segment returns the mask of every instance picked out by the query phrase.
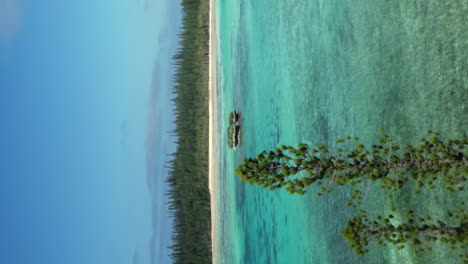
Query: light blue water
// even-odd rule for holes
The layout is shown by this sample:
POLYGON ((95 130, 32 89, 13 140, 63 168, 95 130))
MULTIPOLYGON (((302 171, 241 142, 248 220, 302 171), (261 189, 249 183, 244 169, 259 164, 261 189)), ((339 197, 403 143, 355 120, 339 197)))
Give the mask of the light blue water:
MULTIPOLYGON (((468 2, 464 0, 339 1, 301 0, 218 0, 220 39, 220 111, 222 118, 219 129, 220 135, 218 208, 219 220, 216 224, 219 236, 219 263, 459 263, 454 254, 442 246, 435 245, 433 253, 419 256, 410 251, 396 251, 391 248, 374 247, 365 257, 356 257, 339 234, 349 217, 356 213, 345 205, 348 190, 344 188, 319 199, 311 191, 303 197, 289 195, 284 191, 272 192, 240 182, 233 172, 244 156, 252 156, 264 149, 269 149, 280 144, 295 144, 303 142, 333 146, 337 138, 349 135, 358 136, 367 144, 374 142, 379 135, 378 128, 383 127, 397 140, 404 143, 415 143, 429 129, 438 131, 448 138, 466 136, 468 129, 468 21, 468 2), (242 145, 236 152, 227 149, 226 139, 227 115, 234 108, 242 112, 242 145)), ((400 208, 417 207, 421 213, 440 216, 458 200, 468 200, 468 195, 461 193, 450 196, 438 189, 415 196, 405 189, 393 199, 386 198, 378 189, 369 187, 364 206, 374 214, 388 213, 389 208, 396 205, 400 208)))

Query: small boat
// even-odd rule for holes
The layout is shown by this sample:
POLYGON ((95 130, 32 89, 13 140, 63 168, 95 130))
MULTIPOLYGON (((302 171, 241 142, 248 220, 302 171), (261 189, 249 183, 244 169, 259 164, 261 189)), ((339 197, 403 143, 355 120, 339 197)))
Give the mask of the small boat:
POLYGON ((229 124, 227 132, 228 144, 229 147, 235 150, 236 148, 240 143, 240 134, 241 130, 240 121, 240 113, 239 113, 234 110, 229 114, 228 121, 229 119, 229 124))
POLYGON ((239 123, 240 118, 240 114, 234 110, 230 113, 229 118, 230 122, 233 124, 237 123, 238 121, 239 123))

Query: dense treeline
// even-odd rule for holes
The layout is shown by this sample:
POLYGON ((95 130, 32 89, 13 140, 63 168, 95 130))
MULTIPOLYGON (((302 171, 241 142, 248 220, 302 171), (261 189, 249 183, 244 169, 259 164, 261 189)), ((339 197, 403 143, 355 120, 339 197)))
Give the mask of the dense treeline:
POLYGON ((209 0, 182 0, 183 17, 181 30, 179 34, 180 42, 180 47, 174 58, 176 71, 175 75, 174 102, 176 107, 175 112, 175 121, 176 127, 174 133, 177 138, 177 149, 170 164, 170 174, 168 179, 170 208, 174 218, 173 243, 171 256, 175 263, 211 263, 211 222, 210 201, 208 185, 208 129, 209 125, 208 92, 208 55, 209 33, 209 0))

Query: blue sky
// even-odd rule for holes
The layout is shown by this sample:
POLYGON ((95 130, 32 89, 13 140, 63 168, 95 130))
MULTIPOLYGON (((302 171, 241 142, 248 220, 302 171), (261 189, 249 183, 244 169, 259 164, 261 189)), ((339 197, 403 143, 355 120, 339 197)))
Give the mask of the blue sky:
POLYGON ((170 242, 170 220, 168 216, 164 185, 166 154, 175 151, 174 139, 167 133, 172 129, 171 96, 171 59, 177 44, 176 31, 180 21, 180 9, 178 1, 164 0, 0 0, 0 170, 2 182, 0 186, 0 263, 68 264, 139 263, 169 263, 167 246, 170 242))

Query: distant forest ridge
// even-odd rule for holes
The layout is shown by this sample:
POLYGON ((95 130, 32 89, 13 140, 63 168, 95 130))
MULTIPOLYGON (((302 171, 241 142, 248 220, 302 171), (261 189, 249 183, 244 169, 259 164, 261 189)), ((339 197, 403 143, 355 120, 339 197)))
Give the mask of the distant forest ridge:
POLYGON ((180 48, 174 57, 175 75, 174 101, 175 105, 175 128, 174 133, 177 139, 177 148, 169 165, 170 171, 168 179, 170 211, 174 219, 171 255, 174 263, 212 263, 211 240, 211 225, 210 196, 208 186, 208 129, 209 125, 208 86, 208 68, 209 22, 209 0, 182 0, 182 27, 179 34, 180 42, 180 48))

